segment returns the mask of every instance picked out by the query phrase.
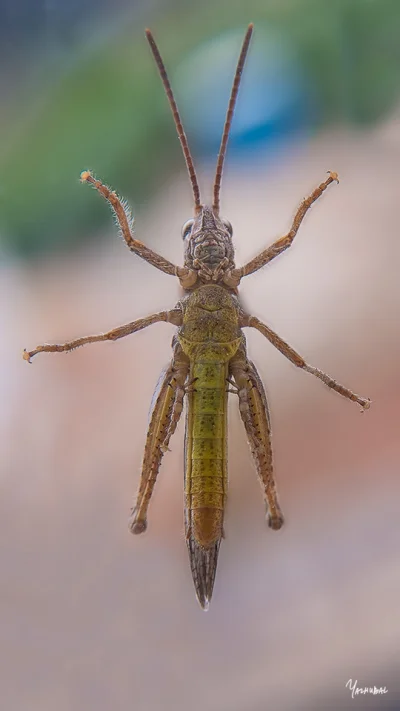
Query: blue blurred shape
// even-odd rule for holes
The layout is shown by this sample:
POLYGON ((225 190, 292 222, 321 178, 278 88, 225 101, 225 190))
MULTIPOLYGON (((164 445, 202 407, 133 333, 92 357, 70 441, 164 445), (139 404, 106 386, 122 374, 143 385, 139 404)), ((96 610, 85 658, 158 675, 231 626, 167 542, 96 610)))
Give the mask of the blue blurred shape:
MULTIPOLYGON (((239 158, 266 148, 271 149, 283 144, 296 133, 315 124, 316 104, 310 84, 293 49, 277 31, 267 31, 256 27, 243 75, 231 131, 229 147, 230 156, 239 158)), ((186 128, 196 152, 206 157, 217 154, 234 74, 244 32, 232 30, 204 43, 190 54, 177 71, 174 80, 186 128)))

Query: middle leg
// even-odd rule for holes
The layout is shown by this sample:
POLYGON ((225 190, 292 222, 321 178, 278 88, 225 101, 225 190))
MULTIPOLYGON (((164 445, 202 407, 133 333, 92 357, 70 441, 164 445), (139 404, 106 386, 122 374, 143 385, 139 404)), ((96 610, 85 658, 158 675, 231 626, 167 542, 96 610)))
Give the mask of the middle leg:
POLYGON ((68 352, 87 344, 104 341, 115 341, 126 336, 137 332, 149 326, 159 322, 166 322, 175 325, 181 325, 182 321, 182 312, 178 307, 172 310, 160 312, 124 325, 116 328, 106 333, 78 338, 72 341, 61 344, 46 344, 37 346, 33 351, 23 350, 23 359, 30 363, 32 358, 39 353, 48 352, 46 353, 68 352))
POLYGON ((358 395, 336 381, 327 374, 320 370, 306 363, 302 356, 298 353, 265 324, 256 317, 242 314, 241 327, 251 327, 256 329, 263 335, 287 358, 296 366, 313 375, 322 381, 330 388, 346 398, 359 404, 362 408, 362 412, 370 408, 371 400, 358 395))

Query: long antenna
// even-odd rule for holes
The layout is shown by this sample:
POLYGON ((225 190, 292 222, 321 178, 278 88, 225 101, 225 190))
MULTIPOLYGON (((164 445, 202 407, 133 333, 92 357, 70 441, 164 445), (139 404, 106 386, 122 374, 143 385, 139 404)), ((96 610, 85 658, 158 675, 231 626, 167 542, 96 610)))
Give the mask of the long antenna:
POLYGON ((199 212, 201 208, 200 196, 200 192, 195 171, 194 166, 187 139, 180 116, 163 61, 153 36, 150 30, 146 28, 145 33, 157 65, 172 112, 179 139, 182 147, 192 187, 195 204, 195 211, 199 212))
POLYGON ((244 38, 237 66, 227 111, 221 143, 217 163, 213 192, 213 210, 218 213, 220 202, 219 198, 221 181, 227 143, 234 111, 236 101, 242 73, 251 38, 253 30, 253 23, 249 24, 244 38))

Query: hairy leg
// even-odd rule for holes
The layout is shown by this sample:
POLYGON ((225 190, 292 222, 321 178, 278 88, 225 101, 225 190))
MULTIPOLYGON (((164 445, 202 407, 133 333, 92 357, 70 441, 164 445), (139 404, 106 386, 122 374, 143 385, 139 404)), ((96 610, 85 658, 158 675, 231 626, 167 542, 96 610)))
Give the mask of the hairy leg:
POLYGON ((363 410, 369 409, 371 403, 370 399, 359 396, 333 379, 322 371, 314 367, 307 364, 301 355, 300 355, 273 331, 266 325, 257 318, 253 316, 244 315, 242 319, 241 326, 248 326, 256 329, 263 335, 286 357, 295 365, 318 378, 330 388, 337 392, 344 397, 359 404, 363 410))
POLYGON ((107 340, 114 341, 141 330, 149 326, 158 322, 167 322, 176 325, 181 325, 182 315, 180 308, 169 311, 163 311, 135 321, 112 330, 106 333, 78 338, 72 341, 61 344, 46 344, 37 346, 33 351, 23 350, 23 358, 31 363, 31 358, 39 353, 46 352, 50 353, 59 352, 67 352, 84 345, 107 340))
POLYGON ((117 194, 96 178, 88 171, 81 172, 81 181, 89 183, 95 187, 95 188, 110 205, 114 212, 116 217, 123 237, 129 249, 146 261, 165 273, 179 277, 181 283, 184 288, 190 287, 196 280, 196 274, 191 270, 186 267, 177 266, 173 264, 160 255, 149 248, 140 241, 134 238, 132 232, 133 221, 127 204, 119 198, 117 194))
POLYGON ((295 215, 291 228, 287 234, 277 240, 253 259, 242 267, 234 269, 226 275, 225 281, 229 286, 234 287, 238 286, 242 278, 260 269, 285 250, 292 245, 293 241, 306 214, 312 205, 322 194, 333 181, 339 182, 337 173, 329 172, 329 177, 314 190, 309 197, 305 198, 300 205, 295 215))

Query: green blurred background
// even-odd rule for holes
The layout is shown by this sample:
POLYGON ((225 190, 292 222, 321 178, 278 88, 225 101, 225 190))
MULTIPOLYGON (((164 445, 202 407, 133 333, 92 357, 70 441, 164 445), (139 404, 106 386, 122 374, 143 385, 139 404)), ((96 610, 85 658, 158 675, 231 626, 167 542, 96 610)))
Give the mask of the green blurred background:
POLYGON ((1 706, 6 710, 76 711, 120 709, 181 711, 285 711, 368 708, 399 710, 400 600, 399 434, 398 423, 400 340, 397 320, 400 307, 398 213, 400 146, 400 3, 394 0, 286 0, 195 2, 104 0, 0 0, 0 325, 0 565, 2 572, 0 615, 1 706), (159 373, 169 358, 173 329, 164 323, 117 343, 96 344, 67 355, 39 355, 30 367, 21 358, 22 349, 103 331, 176 304, 180 291, 175 281, 131 255, 119 237, 108 207, 97 193, 79 182, 80 171, 89 168, 128 200, 135 216, 137 237, 175 263, 182 263, 181 225, 193 214, 190 186, 165 95, 144 36, 145 26, 153 29, 171 78, 195 160, 204 201, 210 195, 218 144, 241 39, 249 22, 256 24, 228 147, 221 194, 222 214, 232 222, 238 266, 287 230, 298 203, 332 170, 339 172, 341 185, 331 187, 308 214, 290 251, 241 284, 241 296, 247 310, 265 321, 309 361, 374 403, 365 414, 289 363, 259 336, 246 330, 250 355, 260 370, 271 404, 276 477, 287 525, 277 535, 265 528, 263 503, 234 396, 229 397, 229 502, 211 611, 204 615, 195 601, 183 532, 183 420, 162 463, 145 536, 132 538, 126 523, 138 481, 150 400, 159 373), (352 698, 345 684, 351 678, 363 686, 388 686, 386 696, 352 698))
MULTIPOLYGON (((311 131, 338 122, 362 127, 380 119, 397 104, 400 82, 400 6, 396 0, 296 0, 205 3, 178 2, 154 3, 150 11, 142 2, 99 3, 30 2, 3 2, 1 83, 3 99, 0 151, 1 242, 10 250, 27 257, 84 241, 106 222, 105 210, 93 208, 92 196, 77 183, 81 170, 89 166, 133 200, 136 208, 145 205, 182 160, 167 107, 143 34, 144 23, 151 24, 160 39, 171 76, 188 58, 193 49, 231 29, 245 27, 251 17, 261 41, 263 30, 272 31, 289 45, 313 92, 314 106, 304 121, 311 131)), ((197 111, 201 113, 209 98, 199 93, 197 111)), ((195 75, 187 79, 195 87, 199 77, 195 75)), ((191 137, 196 148, 196 134, 191 137)))

